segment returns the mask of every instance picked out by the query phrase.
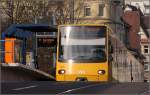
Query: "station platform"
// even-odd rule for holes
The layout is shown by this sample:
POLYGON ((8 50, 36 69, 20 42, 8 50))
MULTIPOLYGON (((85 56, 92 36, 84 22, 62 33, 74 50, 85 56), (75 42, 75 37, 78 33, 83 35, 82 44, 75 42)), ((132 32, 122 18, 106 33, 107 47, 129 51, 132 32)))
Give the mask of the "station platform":
POLYGON ((37 69, 32 68, 28 66, 18 63, 7 64, 5 63, 1 63, 0 66, 1 74, 0 72, 1 77, 1 81, 3 82, 8 81, 37 81, 35 80, 43 81, 47 80, 47 81, 51 80, 49 81, 54 81, 55 79, 55 77, 49 74, 37 69))

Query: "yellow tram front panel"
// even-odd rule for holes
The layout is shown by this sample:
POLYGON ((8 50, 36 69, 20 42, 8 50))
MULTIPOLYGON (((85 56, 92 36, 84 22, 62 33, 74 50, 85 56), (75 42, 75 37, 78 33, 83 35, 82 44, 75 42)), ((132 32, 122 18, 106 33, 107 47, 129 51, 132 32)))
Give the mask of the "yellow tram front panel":
POLYGON ((78 78, 83 78, 87 80, 88 81, 107 81, 109 80, 108 77, 109 79, 108 75, 109 77, 108 72, 108 65, 107 63, 109 62, 101 63, 86 63, 88 64, 84 63, 64 63, 58 62, 57 65, 56 80, 59 81, 77 81, 78 78), (98 72, 100 71, 98 70, 105 70, 105 74, 104 75, 100 75, 98 72), (64 70, 64 74, 60 74, 59 72, 60 70, 64 70))

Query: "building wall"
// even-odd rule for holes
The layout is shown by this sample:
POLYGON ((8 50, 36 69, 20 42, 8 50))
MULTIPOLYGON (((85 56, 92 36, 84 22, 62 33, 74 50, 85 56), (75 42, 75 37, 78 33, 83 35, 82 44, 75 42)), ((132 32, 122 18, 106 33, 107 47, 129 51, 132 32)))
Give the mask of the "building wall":
POLYGON ((129 24, 129 29, 128 36, 129 42, 129 46, 131 49, 135 49, 139 51, 140 53, 140 35, 139 37, 138 33, 140 29, 140 17, 139 12, 135 11, 125 11, 123 15, 123 18, 126 23, 129 24))
POLYGON ((141 39, 141 52, 144 56, 146 59, 144 61, 144 66, 145 72, 144 76, 145 80, 146 80, 150 81, 150 21, 149 23, 150 19, 150 16, 146 15, 148 16, 144 16, 142 17, 143 25, 143 30, 142 28, 140 32, 142 32, 141 39), (148 53, 145 53, 145 49, 148 49, 148 53), (145 31, 148 35, 149 33, 149 38, 145 33, 145 31))
POLYGON ((144 72, 145 70, 144 78, 145 80, 149 80, 150 82, 150 74, 149 76, 150 68, 150 48, 149 44, 150 42, 146 36, 145 35, 143 31, 143 34, 141 38, 141 52, 144 56, 145 57, 144 62, 144 72), (147 54, 145 50, 148 50, 148 52, 147 54), (147 47, 146 48, 146 46, 147 46, 147 47))
MULTIPOLYGON (((77 0, 74 2, 81 2, 81 1, 83 2, 82 7, 80 5, 81 14, 77 14, 76 11, 74 14, 75 20, 78 20, 77 24, 78 23, 89 24, 95 24, 93 23, 97 24, 105 22, 113 22, 111 21, 121 23, 120 17, 122 16, 123 11, 122 6, 124 3, 123 1, 125 0, 111 0, 111 1, 107 0, 77 0), (85 13, 85 9, 86 7, 90 8, 90 14, 91 12, 90 16, 86 16, 85 13), (103 12, 102 14, 104 15, 99 15, 99 6, 103 6, 103 12), (113 1, 119 1, 120 3, 118 4, 114 3, 113 1), (78 17, 75 15, 79 15, 79 17, 78 17)), ((77 5, 80 3, 74 3, 75 9, 80 6, 77 5)))
POLYGON ((119 39, 113 38, 112 39, 112 44, 114 48, 114 53, 112 54, 113 58, 112 65, 112 73, 113 79, 114 81, 123 82, 143 82, 144 80, 143 64, 141 64, 141 62, 134 56, 133 56, 132 52, 127 49, 119 39))

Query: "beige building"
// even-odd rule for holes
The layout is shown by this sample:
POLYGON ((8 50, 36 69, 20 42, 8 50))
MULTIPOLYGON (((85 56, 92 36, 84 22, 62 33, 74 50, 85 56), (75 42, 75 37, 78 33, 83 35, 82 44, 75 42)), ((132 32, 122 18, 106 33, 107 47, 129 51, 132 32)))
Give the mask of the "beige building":
MULTIPOLYGON (((80 6, 80 10, 77 10, 80 11, 81 11, 79 15, 77 11, 76 11, 73 12, 75 12, 74 15, 74 20, 78 20, 77 23, 88 24, 99 24, 103 22, 112 22, 112 21, 116 22, 121 23, 120 18, 122 14, 123 11, 122 8, 121 8, 124 2, 123 1, 125 0, 74 0, 75 4, 74 7, 76 10, 79 6, 78 7, 78 2, 82 3, 82 6, 80 6), (115 2, 116 1, 118 2, 115 2)), ((74 21, 75 23, 77 22, 75 21, 74 21)))

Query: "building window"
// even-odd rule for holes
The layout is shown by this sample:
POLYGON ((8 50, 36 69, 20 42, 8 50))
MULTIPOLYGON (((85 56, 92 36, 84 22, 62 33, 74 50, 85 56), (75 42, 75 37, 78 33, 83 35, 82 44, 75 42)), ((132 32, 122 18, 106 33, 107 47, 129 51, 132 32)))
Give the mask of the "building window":
POLYGON ((84 10, 84 16, 91 16, 91 8, 89 7, 85 7, 84 10))
POLYGON ((145 14, 150 14, 150 6, 145 6, 145 14))
POLYGON ((144 65, 144 71, 149 71, 149 65, 147 61, 144 65))
POLYGON ((149 49, 148 45, 144 45, 144 53, 147 54, 149 53, 149 49))
POLYGON ((100 4, 99 7, 99 14, 97 15, 102 16, 103 16, 104 12, 104 4, 100 4))
POLYGON ((149 62, 150 57, 148 56, 150 55, 146 56, 145 57, 144 63, 145 62, 149 62))

